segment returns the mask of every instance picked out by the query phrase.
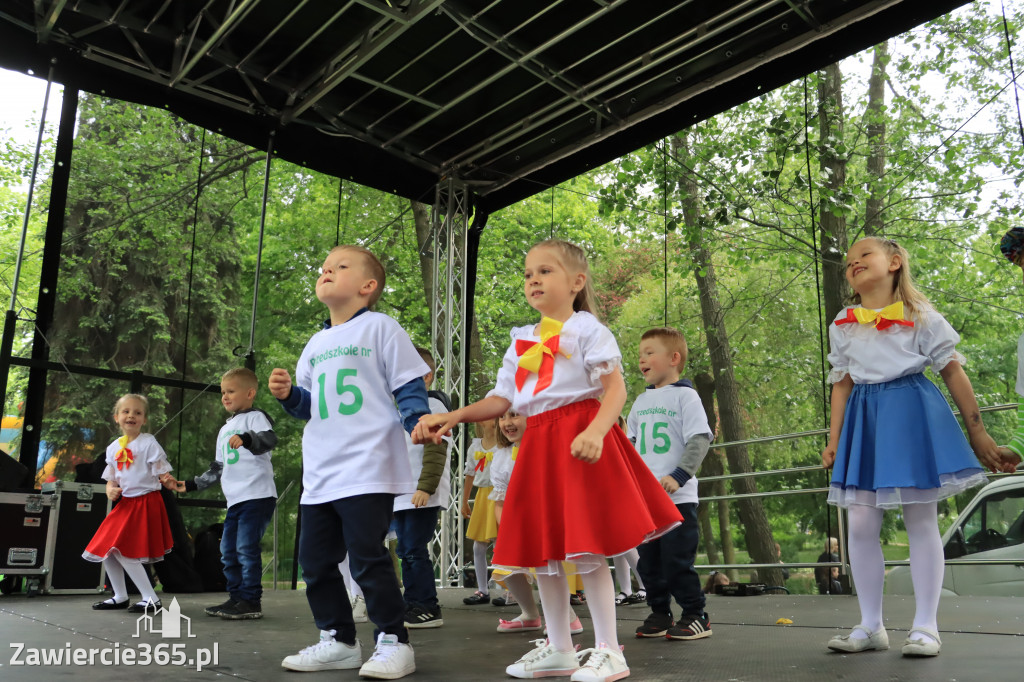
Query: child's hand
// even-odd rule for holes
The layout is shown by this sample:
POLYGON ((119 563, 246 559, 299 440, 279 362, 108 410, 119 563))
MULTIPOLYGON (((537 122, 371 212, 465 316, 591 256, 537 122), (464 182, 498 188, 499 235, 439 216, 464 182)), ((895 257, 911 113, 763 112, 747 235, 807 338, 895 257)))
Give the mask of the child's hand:
POLYGON ((412 497, 411 502, 415 508, 421 508, 425 506, 429 500, 430 495, 424 491, 420 490, 416 490, 412 497))
POLYGON ((983 431, 971 438, 970 444, 976 456, 983 466, 993 472, 998 473, 1004 471, 1005 464, 1001 456, 999 447, 987 432, 983 431))
POLYGON ((268 386, 271 393, 274 397, 283 400, 287 399, 291 393, 292 385, 292 381, 288 371, 280 368, 274 368, 269 377, 268 386))
POLYGON ((461 515, 468 520, 471 516, 471 509, 468 501, 464 500, 461 507, 461 515))
POLYGON ((174 488, 176 492, 183 493, 187 493, 186 485, 186 481, 176 481, 174 488))
POLYGON ((113 502, 118 500, 121 496, 122 490, 119 486, 115 485, 107 487, 106 493, 109 500, 113 502))
POLYGON ((680 487, 678 481, 670 475, 667 475, 660 478, 659 482, 667 493, 671 494, 677 491, 680 487))
POLYGON ((229 445, 233 448, 238 448, 244 445, 243 441, 238 434, 234 434, 236 435, 232 435, 228 442, 229 445))
POLYGON ((570 453, 574 457, 588 463, 595 463, 600 459, 603 447, 603 437, 596 434, 589 427, 575 437, 570 446, 570 453))
POLYGON ((999 446, 998 450, 1003 466, 1001 470, 1005 473, 1013 473, 1022 460, 1020 456, 1007 447, 1003 446, 999 446))
POLYGON ((422 416, 411 434, 411 438, 414 444, 421 444, 431 441, 437 444, 442 443, 442 437, 450 433, 451 429, 461 422, 457 411, 441 414, 428 414, 422 416))
POLYGON ((172 476, 168 474, 160 477, 159 479, 164 488, 171 490, 175 490, 179 482, 172 476))
POLYGON ((836 444, 829 442, 821 454, 823 466, 826 469, 831 469, 836 458, 837 448, 836 444))

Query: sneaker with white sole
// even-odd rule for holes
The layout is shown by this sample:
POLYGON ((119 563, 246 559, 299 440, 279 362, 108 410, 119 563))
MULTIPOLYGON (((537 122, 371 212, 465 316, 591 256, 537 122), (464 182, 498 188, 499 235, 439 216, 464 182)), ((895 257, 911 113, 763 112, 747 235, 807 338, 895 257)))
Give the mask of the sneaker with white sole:
POLYGON ((334 639, 336 631, 320 631, 320 641, 316 644, 302 649, 298 654, 287 656, 282 662, 282 667, 293 671, 308 672, 359 668, 362 664, 361 647, 358 639, 352 647, 334 639))
POLYGON ((352 605, 353 623, 364 623, 368 622, 367 609, 365 601, 362 596, 356 595, 351 603, 352 605))
POLYGON ((572 682, 612 682, 630 676, 630 671, 621 650, 612 648, 602 643, 596 647, 579 652, 578 659, 588 655, 586 662, 570 678, 572 682))
POLYGON ((670 640, 694 640, 712 636, 712 631, 708 615, 705 613, 696 617, 683 616, 678 623, 669 627, 666 634, 666 638, 670 640))
POLYGON ((379 633, 375 652, 362 666, 359 671, 359 676, 375 679, 398 679, 413 673, 416 669, 413 650, 410 644, 399 642, 395 634, 379 633))
POLYGON ((443 626, 444 622, 442 616, 440 607, 436 606, 432 609, 425 609, 419 606, 415 606, 406 611, 404 618, 404 626, 411 629, 416 629, 435 628, 443 626))
POLYGON ((520 679, 532 679, 542 677, 569 676, 574 674, 579 668, 577 656, 575 651, 560 651, 549 644, 547 640, 539 639, 533 641, 535 648, 506 668, 506 675, 520 679))

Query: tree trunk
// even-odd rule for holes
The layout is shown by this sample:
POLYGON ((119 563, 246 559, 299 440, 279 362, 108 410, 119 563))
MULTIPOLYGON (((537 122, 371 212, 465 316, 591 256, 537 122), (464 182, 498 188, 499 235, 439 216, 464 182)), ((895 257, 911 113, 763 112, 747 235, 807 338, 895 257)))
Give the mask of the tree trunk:
POLYGON ((874 58, 868 86, 868 101, 865 114, 866 129, 870 151, 866 163, 866 168, 869 178, 869 193, 865 207, 864 232, 867 236, 880 233, 884 225, 883 204, 883 183, 886 165, 886 149, 885 145, 886 123, 886 116, 883 110, 885 102, 884 86, 886 78, 886 66, 889 61, 887 40, 874 48, 874 58))
MULTIPOLYGON (((729 500, 716 500, 715 507, 718 515, 719 543, 715 543, 710 521, 710 505, 700 504, 698 514, 709 564, 735 563, 735 551, 731 535, 729 500), (719 546, 722 551, 722 557, 719 556, 719 546)), ((721 496, 725 494, 725 486, 723 481, 703 482, 703 477, 719 476, 724 474, 724 459, 721 452, 711 449, 698 472, 699 499, 714 496, 721 496)), ((712 433, 717 433, 717 416, 714 409, 714 380, 709 374, 702 372, 694 377, 695 386, 705 411, 712 433)))
POLYGON ((819 73, 818 95, 819 141, 819 167, 822 177, 826 178, 819 204, 820 250, 826 321, 830 323, 843 307, 849 295, 848 287, 845 277, 845 255, 848 249, 845 217, 834 210, 830 197, 839 199, 845 187, 847 163, 845 153, 837 150, 843 140, 843 122, 842 79, 838 63, 832 63, 819 73))
MULTIPOLYGON (((698 190, 695 175, 684 170, 680 178, 680 191, 690 255, 694 262, 696 280, 700 297, 701 312, 713 371, 723 435, 727 441, 744 440, 746 436, 724 317, 718 294, 716 274, 710 252, 704 243, 701 226, 698 190)), ((772 532, 760 498, 741 498, 737 502, 740 519, 743 525, 748 552, 754 562, 771 564, 777 561, 772 532)), ((745 473, 753 471, 746 446, 738 446, 727 449, 726 455, 731 473, 745 473)), ((685 160, 681 168, 692 168, 687 131, 672 138, 673 147, 678 157, 685 160)), ((733 482, 733 490, 740 495, 758 492, 753 478, 740 478, 733 482)), ((768 584, 782 585, 781 570, 770 568, 757 571, 768 584)))

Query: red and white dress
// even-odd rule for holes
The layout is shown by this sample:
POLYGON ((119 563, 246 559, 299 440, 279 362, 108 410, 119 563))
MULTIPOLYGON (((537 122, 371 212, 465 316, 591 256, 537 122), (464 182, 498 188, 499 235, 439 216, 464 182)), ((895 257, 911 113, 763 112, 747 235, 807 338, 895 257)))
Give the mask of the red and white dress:
POLYGON ((527 426, 510 479, 493 559, 495 565, 561 575, 572 569, 561 562, 572 561, 578 573, 587 573, 606 563, 605 557, 621 554, 676 527, 682 520, 677 509, 617 424, 606 434, 600 459, 592 464, 572 457, 569 449, 574 438, 588 426, 601 406, 597 399, 604 391, 600 377, 621 368, 621 353, 611 332, 588 312, 577 312, 563 324, 545 318, 541 324, 515 328, 494 388, 489 394, 509 400, 516 411, 527 416, 527 426))
POLYGON ((83 553, 83 559, 99 562, 112 555, 122 560, 150 563, 161 561, 174 545, 166 511, 160 492, 159 476, 172 470, 165 453, 152 434, 141 434, 123 447, 119 438, 110 444, 106 451, 107 465, 102 475, 103 479, 115 482, 122 490, 122 495, 116 505, 104 520, 83 553))

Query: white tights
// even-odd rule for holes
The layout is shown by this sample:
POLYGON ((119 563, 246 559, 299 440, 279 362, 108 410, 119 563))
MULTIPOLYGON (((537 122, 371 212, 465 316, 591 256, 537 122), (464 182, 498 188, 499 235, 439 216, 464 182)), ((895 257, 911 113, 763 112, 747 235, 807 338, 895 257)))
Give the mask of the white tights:
POLYGON ((628 595, 632 594, 632 588, 630 574, 631 569, 637 582, 639 591, 646 589, 637 569, 639 555, 638 550, 634 548, 628 552, 614 557, 613 561, 615 568, 615 578, 619 586, 619 591, 628 595))
MULTIPOLYGON (((944 571, 944 559, 937 521, 937 502, 903 505, 903 516, 908 535, 911 574, 915 597, 916 609, 913 626, 937 630, 937 612, 944 571)), ((861 615, 861 624, 873 631, 882 627, 882 600, 884 584, 884 560, 879 539, 884 510, 864 505, 851 505, 849 509, 849 533, 851 569, 857 592, 861 615)), ((859 630, 852 633, 852 638, 865 638, 866 634, 859 630)), ((931 639, 926 635, 914 632, 912 639, 931 639)))
POLYGON ((113 599, 117 602, 122 602, 128 599, 125 577, 126 572, 139 590, 143 601, 154 603, 159 600, 150 582, 149 577, 142 563, 137 560, 125 559, 112 554, 103 560, 104 567, 114 593, 113 599))
POLYGON ((474 541, 473 546, 474 566, 477 579, 478 591, 485 595, 489 594, 487 567, 487 554, 488 542, 474 541))
MULTIPOLYGON (((616 627, 615 595, 614 584, 608 564, 602 564, 592 571, 582 576, 587 599, 587 604, 594 627, 595 643, 599 645, 604 644, 615 651, 619 650, 616 627)), ((537 575, 538 585, 550 643, 555 648, 561 651, 573 651, 573 647, 569 625, 571 620, 568 594, 565 578, 561 576, 537 575)))

